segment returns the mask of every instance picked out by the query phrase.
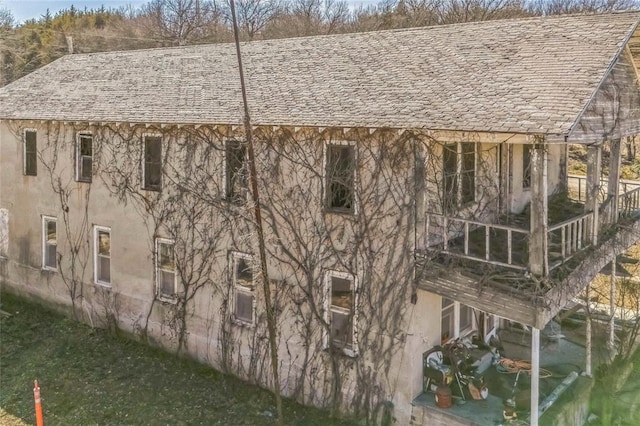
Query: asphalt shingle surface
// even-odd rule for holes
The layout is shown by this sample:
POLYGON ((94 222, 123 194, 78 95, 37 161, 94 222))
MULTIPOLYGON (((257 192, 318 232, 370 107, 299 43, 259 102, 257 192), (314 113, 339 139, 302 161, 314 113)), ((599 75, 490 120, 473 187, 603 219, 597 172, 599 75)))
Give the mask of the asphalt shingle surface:
MULTIPOLYGON (((569 131, 640 21, 640 11, 600 15, 582 15, 482 22, 411 29, 263 41, 244 43, 242 47, 252 122, 258 125, 373 127, 563 134, 569 131)), ((0 119, 22 119, 113 122, 241 124, 243 115, 235 49, 232 44, 211 45, 75 55, 68 55, 17 81, 0 89, 0 119)))

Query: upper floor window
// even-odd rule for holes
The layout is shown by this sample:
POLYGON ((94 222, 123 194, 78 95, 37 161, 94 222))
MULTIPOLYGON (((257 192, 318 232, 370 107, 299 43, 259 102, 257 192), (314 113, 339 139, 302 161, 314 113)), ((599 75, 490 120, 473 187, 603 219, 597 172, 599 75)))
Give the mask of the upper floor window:
POLYGON ((37 176, 37 132, 34 130, 24 130, 23 158, 24 164, 23 163, 24 171, 24 175, 37 176))
POLYGON ((143 190, 160 191, 162 184, 161 180, 162 168, 162 138, 158 136, 144 136, 144 152, 143 175, 143 190))
POLYGON ((76 177, 77 181, 86 182, 91 182, 92 178, 93 145, 93 137, 89 134, 84 134, 78 134, 76 146, 76 177))
POLYGON ((351 144, 339 145, 329 144, 326 146, 325 171, 326 180, 325 185, 326 190, 325 201, 327 209, 338 212, 355 213, 355 171, 356 167, 355 146, 351 144))
POLYGON ((247 174, 246 165, 247 153, 245 144, 237 140, 227 140, 225 144, 225 198, 234 201, 245 201, 247 194, 247 174))
POLYGON ((532 145, 523 145, 523 153, 522 160, 523 162, 522 166, 523 174, 522 183, 523 189, 527 189, 531 187, 531 173, 532 145))
POLYGON ((241 324, 254 325, 255 309, 255 300, 253 276, 253 271, 251 265, 252 258, 251 255, 235 252, 231 256, 233 301, 233 319, 241 324))
POLYGON ((43 253, 42 268, 49 270, 57 270, 57 233, 56 218, 44 216, 42 218, 42 241, 43 253))
POLYGON ((327 314, 325 319, 329 325, 328 345, 342 350, 349 355, 353 355, 357 352, 356 347, 355 329, 356 325, 356 281, 355 277, 349 274, 335 271, 328 271, 325 277, 325 283, 328 295, 327 300, 328 305, 326 310, 327 314))
POLYGON ((161 297, 174 298, 177 293, 176 269, 175 262, 174 241, 165 239, 158 238, 156 241, 156 275, 158 294, 161 297))
POLYGON ((443 200, 445 212, 452 212, 465 205, 475 200, 476 146, 474 143, 461 142, 457 143, 445 145, 443 149, 443 200))
POLYGON ((110 286, 111 284, 110 271, 111 246, 110 241, 110 229, 105 227, 98 226, 94 226, 94 283, 110 286))

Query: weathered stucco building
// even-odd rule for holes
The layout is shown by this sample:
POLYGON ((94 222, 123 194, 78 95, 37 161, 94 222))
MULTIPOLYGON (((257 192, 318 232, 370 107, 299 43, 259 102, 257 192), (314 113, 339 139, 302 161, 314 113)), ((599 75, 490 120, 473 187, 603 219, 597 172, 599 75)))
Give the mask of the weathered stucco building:
MULTIPOLYGON (((505 319, 532 326, 535 371, 539 330, 587 285, 604 264, 640 238, 638 191, 621 192, 619 183, 620 139, 640 132, 640 12, 485 22, 415 29, 253 42, 242 45, 266 232, 268 272, 277 314, 281 390, 305 403, 325 406, 336 403, 365 416, 392 406, 399 425, 430 420, 428 411, 417 416, 412 402, 423 390, 423 352, 451 338, 469 335, 491 336, 505 319), (587 144, 589 153, 586 201, 577 215, 549 216, 548 198, 568 189, 567 144, 587 144), (601 149, 606 143, 611 151, 606 197, 601 199, 601 149), (630 225, 604 235, 599 230, 621 219, 630 225)), ((0 278, 3 288, 71 309, 76 317, 91 324, 116 326, 254 382, 271 387, 262 289, 257 283, 256 242, 247 183, 242 104, 234 45, 215 45, 66 56, 0 90, 0 278)))

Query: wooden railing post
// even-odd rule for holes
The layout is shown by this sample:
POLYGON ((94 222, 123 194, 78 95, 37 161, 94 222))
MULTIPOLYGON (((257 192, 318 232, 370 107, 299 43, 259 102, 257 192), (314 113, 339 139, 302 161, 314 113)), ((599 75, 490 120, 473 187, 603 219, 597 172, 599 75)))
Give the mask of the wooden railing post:
POLYGON ((531 193, 530 226, 529 253, 529 267, 531 272, 536 275, 543 276, 548 273, 548 253, 547 244, 548 222, 547 177, 547 151, 544 145, 544 136, 536 136, 536 143, 531 152, 531 193))
POLYGON ((601 181, 600 177, 601 173, 601 164, 602 148, 601 144, 595 144, 588 147, 587 164, 587 182, 586 195, 585 210, 593 212, 592 228, 589 233, 589 236, 593 245, 597 245, 598 241, 599 225, 599 203, 598 198, 601 181))
POLYGON ((618 220, 618 212, 620 189, 620 176, 621 154, 621 138, 617 138, 610 141, 609 172, 607 198, 611 200, 610 209, 610 215, 608 219, 608 223, 616 223, 618 220))

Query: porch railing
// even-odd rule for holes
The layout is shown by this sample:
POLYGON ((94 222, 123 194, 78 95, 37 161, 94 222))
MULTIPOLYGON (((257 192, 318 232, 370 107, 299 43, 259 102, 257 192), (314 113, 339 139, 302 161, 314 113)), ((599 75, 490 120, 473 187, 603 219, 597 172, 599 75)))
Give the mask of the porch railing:
MULTIPOLYGON (((579 175, 568 175, 568 186, 569 194, 575 199, 580 202, 586 202, 587 181, 587 177, 579 175)), ((619 183, 621 196, 630 192, 634 192, 640 188, 640 181, 620 180, 619 183)), ((603 201, 606 197, 608 183, 608 179, 601 179, 600 194, 599 200, 603 201)))
POLYGON ((619 200, 618 213, 620 218, 627 217, 631 217, 640 214, 640 184, 630 191, 626 191, 619 196, 619 200))
POLYGON ((591 211, 577 217, 549 226, 547 237, 547 257, 550 271, 571 258, 574 255, 588 246, 590 242, 594 215, 591 211))
MULTIPOLYGON (((486 223, 479 221, 445 216, 438 214, 427 214, 426 219, 426 247, 449 256, 521 270, 529 270, 529 230, 514 226, 486 223)), ((546 256, 550 271, 557 267, 588 246, 590 242, 594 215, 590 212, 550 226, 547 233, 546 256)))

